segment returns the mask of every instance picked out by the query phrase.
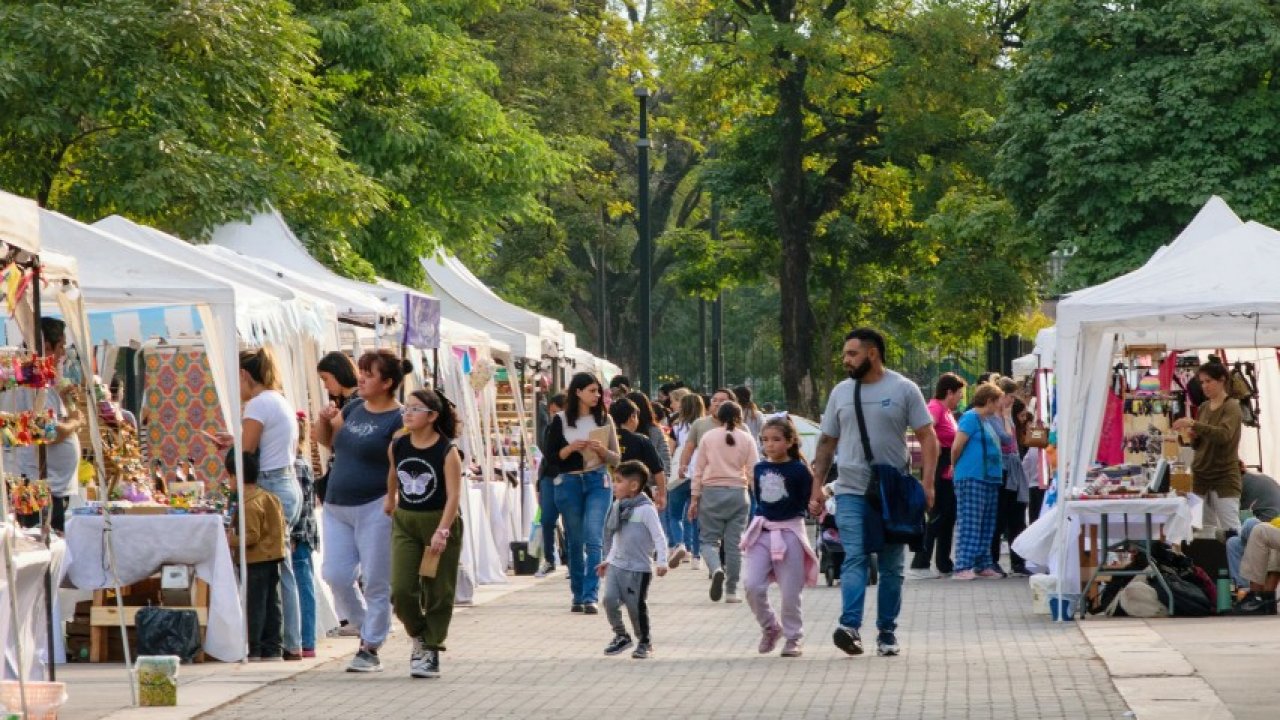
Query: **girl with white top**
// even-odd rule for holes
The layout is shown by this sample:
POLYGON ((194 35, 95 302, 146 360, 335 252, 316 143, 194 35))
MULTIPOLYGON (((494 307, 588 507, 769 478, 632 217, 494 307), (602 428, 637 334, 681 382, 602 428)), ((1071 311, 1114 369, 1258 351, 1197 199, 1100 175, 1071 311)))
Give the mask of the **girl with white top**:
POLYGON ((599 579, 593 570, 601 563, 605 517, 612 500, 612 485, 606 468, 621 461, 616 430, 605 410, 600 382, 591 373, 579 373, 573 376, 566 394, 566 409, 553 417, 546 430, 545 448, 556 458, 559 473, 554 481, 554 498, 565 528, 569 573, 573 598, 571 612, 598 614, 599 579))

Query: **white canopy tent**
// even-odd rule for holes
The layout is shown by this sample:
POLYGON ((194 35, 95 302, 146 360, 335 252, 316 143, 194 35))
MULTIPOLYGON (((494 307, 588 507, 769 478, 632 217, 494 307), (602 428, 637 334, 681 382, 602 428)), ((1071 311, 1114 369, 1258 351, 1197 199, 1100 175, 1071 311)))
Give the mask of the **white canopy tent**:
MULTIPOLYGON (((265 339, 288 326, 276 310, 274 297, 218 279, 203 271, 156 254, 137 245, 52 212, 40 210, 40 238, 43 247, 72 256, 79 263, 80 293, 85 306, 115 309, 177 305, 195 305, 203 326, 202 336, 224 423, 231 432, 236 452, 237 478, 243 477, 241 428, 235 409, 240 398, 237 331, 247 341, 265 339)), ((241 577, 247 576, 243 546, 240 553, 241 577)), ((240 608, 246 604, 245 586, 240 584, 240 608)), ((243 515, 238 534, 244 538, 243 515)), ((248 645, 242 645, 239 652, 242 657, 248 645)), ((238 481, 237 491, 242 494, 244 489, 238 481)))
POLYGON ((267 342, 282 365, 283 392, 297 408, 310 408, 313 414, 318 413, 327 400, 314 369, 323 350, 338 345, 336 309, 331 302, 287 285, 274 279, 246 270, 245 266, 206 252, 182 240, 152 228, 136 224, 120 216, 111 216, 97 222, 94 226, 164 256, 198 267, 216 277, 242 285, 275 297, 283 313, 290 318, 289 327, 274 334, 283 340, 267 342))
POLYGON ((429 258, 420 258, 432 286, 440 296, 447 295, 489 321, 506 326, 525 335, 536 337, 540 343, 535 356, 534 349, 526 346, 522 350, 521 343, 502 338, 512 345, 512 351, 530 359, 559 358, 563 349, 564 330, 561 323, 505 301, 494 293, 457 259, 441 252, 429 258))
POLYGON ((2 191, 0 191, 0 242, 13 246, 37 255, 40 251, 39 207, 34 201, 2 191))

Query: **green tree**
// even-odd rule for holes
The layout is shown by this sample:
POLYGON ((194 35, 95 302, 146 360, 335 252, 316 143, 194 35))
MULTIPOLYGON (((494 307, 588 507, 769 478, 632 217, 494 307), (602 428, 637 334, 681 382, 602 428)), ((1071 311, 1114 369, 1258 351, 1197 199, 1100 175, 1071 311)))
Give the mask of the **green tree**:
POLYGON ((1025 49, 1016 55, 1017 71, 1009 85, 1008 102, 998 128, 1003 137, 996 178, 1022 217, 1047 246, 1076 252, 1067 266, 1066 284, 1074 287, 1103 280, 1140 266, 1157 246, 1170 240, 1211 194, 1222 194, 1242 215, 1273 223, 1280 221, 1280 196, 1273 191, 1280 178, 1280 95, 1275 72, 1280 60, 1280 7, 1248 0, 1143 0, 1121 3, 1098 0, 1044 0, 1033 5, 1025 49))
POLYGON ((496 11, 499 3, 449 0, 297 0, 298 11, 311 23, 320 42, 317 78, 328 94, 331 119, 347 157, 386 189, 389 202, 354 237, 354 244, 379 272, 414 285, 424 278, 418 258, 441 247, 472 256, 489 250, 493 235, 509 223, 543 224, 549 217, 542 193, 568 166, 563 152, 549 146, 525 113, 501 104, 498 68, 486 57, 484 45, 469 35, 466 28, 496 11))
POLYGON ((0 2, 0 187, 36 198, 40 204, 90 221, 115 212, 191 237, 198 237, 222 222, 239 218, 268 201, 335 238, 329 245, 341 253, 341 236, 384 202, 378 186, 339 156, 337 140, 324 123, 318 87, 313 78, 315 42, 307 25, 293 16, 285 0, 248 0, 232 3, 179 0, 85 0, 54 3, 7 0, 0 2), (342 198, 341 211, 335 210, 334 198, 342 198))

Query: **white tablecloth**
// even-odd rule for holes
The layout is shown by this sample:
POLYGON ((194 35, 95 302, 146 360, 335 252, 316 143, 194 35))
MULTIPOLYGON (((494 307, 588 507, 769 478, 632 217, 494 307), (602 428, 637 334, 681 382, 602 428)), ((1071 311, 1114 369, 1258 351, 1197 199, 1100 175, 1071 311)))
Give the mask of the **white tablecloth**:
POLYGON ((1200 501, 1193 496, 1187 498, 1178 496, 1165 498, 1138 498, 1122 500, 1074 500, 1067 503, 1066 543, 1056 538, 1061 510, 1060 504, 1045 512, 1015 540, 1012 549, 1035 564, 1048 567, 1054 576, 1062 578, 1064 587, 1080 588, 1081 584, 1078 539, 1085 525, 1100 525, 1102 513, 1108 515, 1108 540, 1114 542, 1125 538, 1140 539, 1145 537, 1145 512, 1153 513, 1153 532, 1158 534, 1162 528, 1166 541, 1173 545, 1192 539, 1193 519, 1193 504, 1200 501))
MULTIPOLYGON (((210 603, 204 649, 209 656, 228 662, 239 661, 245 654, 246 627, 240 604, 235 572, 220 515, 169 515, 137 516, 113 515, 113 539, 119 583, 128 585, 149 577, 166 564, 194 565, 196 576, 208 583, 210 590, 210 603)), ((104 517, 93 515, 68 517, 65 537, 72 553, 66 576, 79 589, 103 589, 113 586, 103 549, 104 517)))
POLYGON ((14 558, 15 581, 18 589, 17 596, 18 612, 21 619, 22 659, 18 658, 15 640, 19 635, 10 611, 9 588, 3 566, 3 555, 0 555, 0 634, 4 639, 4 678, 15 678, 20 666, 26 679, 39 680, 46 679, 44 671, 35 661, 39 657, 41 664, 49 662, 49 651, 45 597, 46 586, 45 575, 46 569, 52 570, 54 587, 60 585, 67 545, 56 537, 51 540, 50 549, 38 548, 17 553, 14 558))

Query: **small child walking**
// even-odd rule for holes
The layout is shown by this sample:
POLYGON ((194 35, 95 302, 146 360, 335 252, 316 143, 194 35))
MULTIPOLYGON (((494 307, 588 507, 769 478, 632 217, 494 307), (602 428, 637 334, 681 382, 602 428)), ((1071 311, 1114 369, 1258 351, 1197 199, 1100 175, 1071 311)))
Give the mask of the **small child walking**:
MULTIPOLYGON (((250 661, 281 661, 283 657, 283 609, 281 591, 281 566, 286 554, 287 530, 281 503, 276 495, 263 489, 258 484, 259 466, 256 454, 244 453, 242 457, 244 493, 239 511, 243 513, 245 545, 248 643, 250 661)), ((234 484, 236 472, 235 451, 231 449, 225 457, 224 465, 234 484)), ((228 539, 233 549, 239 549, 234 523, 228 533, 228 539)))
POLYGON ((301 501, 298 519, 290 529, 291 555, 299 599, 299 608, 301 628, 301 657, 306 658, 315 658, 316 628, 316 601, 313 562, 313 552, 319 549, 319 530, 315 513, 315 481, 310 459, 310 430, 307 413, 300 411, 296 415, 299 428, 298 452, 294 464, 295 472, 301 491, 301 501))
POLYGON ((453 405, 434 389, 412 391, 401 410, 407 433, 394 439, 389 447, 390 465, 385 511, 392 516, 391 561, 391 589, 394 611, 412 640, 409 676, 417 678, 436 678, 440 676, 440 654, 444 649, 453 609, 462 543, 462 522, 458 512, 462 488, 462 457, 453 442, 458 430, 453 405))
POLYGON ((605 578, 604 603, 606 616, 614 631, 614 638, 604 650, 605 655, 618 655, 633 645, 622 618, 621 607, 625 605, 638 641, 631 657, 644 660, 653 654, 647 599, 653 569, 652 559, 657 552, 657 574, 661 577, 667 573, 667 544, 660 517, 655 505, 641 490, 648 485, 650 476, 647 466, 638 461, 624 461, 615 468, 613 478, 615 500, 606 517, 603 548, 606 558, 596 569, 599 576, 605 578))
POLYGON ((760 431, 765 459, 754 466, 754 494, 757 499, 756 510, 740 545, 745 557, 744 585, 747 601, 763 631, 758 650, 762 655, 772 652, 782 636, 786 639, 782 654, 784 658, 801 656, 803 635, 802 587, 817 585, 818 559, 806 537, 804 518, 812 490, 812 474, 800 451, 798 432, 788 417, 778 417, 767 420, 760 431), (780 624, 769 601, 768 590, 771 581, 776 581, 781 591, 782 613, 780 624))

